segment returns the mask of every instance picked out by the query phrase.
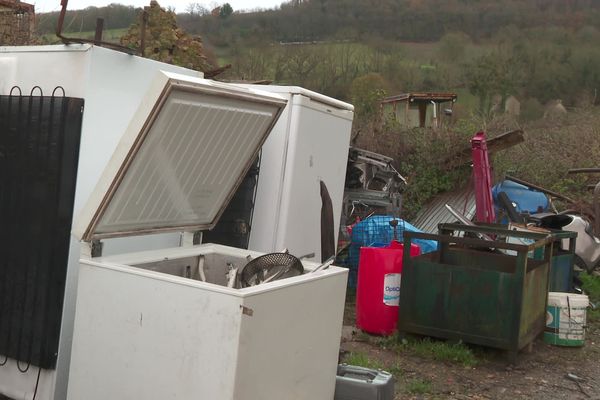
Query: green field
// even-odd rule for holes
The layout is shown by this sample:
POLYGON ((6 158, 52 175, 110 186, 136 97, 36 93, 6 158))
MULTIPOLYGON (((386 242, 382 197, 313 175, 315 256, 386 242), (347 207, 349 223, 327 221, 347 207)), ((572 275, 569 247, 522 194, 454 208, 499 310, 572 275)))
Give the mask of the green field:
MULTIPOLYGON (((114 43, 118 43, 121 37, 127 32, 128 28, 124 28, 120 29, 112 29, 103 31, 103 41, 108 42, 114 43)), ((74 38, 93 39, 95 35, 95 31, 86 31, 82 32, 74 32, 64 33, 64 36, 74 38)), ((40 36, 42 44, 56 44, 62 41, 54 34, 45 34, 40 36)))

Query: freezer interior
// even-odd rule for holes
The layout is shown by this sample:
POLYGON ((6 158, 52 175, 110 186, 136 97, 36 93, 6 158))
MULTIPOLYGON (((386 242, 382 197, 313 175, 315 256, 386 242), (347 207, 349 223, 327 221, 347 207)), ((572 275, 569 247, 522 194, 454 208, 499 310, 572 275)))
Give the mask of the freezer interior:
POLYGON ((207 283, 226 287, 228 283, 228 277, 230 266, 234 266, 243 265, 247 262, 245 258, 238 256, 236 257, 213 253, 207 253, 194 256, 151 262, 136 264, 130 266, 144 270, 157 272, 180 277, 197 281, 203 281, 207 283), (206 279, 202 279, 201 267, 206 279))
MULTIPOLYGON (((206 250, 198 254, 171 258, 169 257, 164 257, 158 260, 140 262, 140 260, 133 260, 126 265, 142 270, 156 272, 164 274, 202 282, 232 289, 243 289, 240 279, 241 273, 246 265, 252 260, 257 259, 262 254, 251 251, 246 251, 246 255, 229 253, 221 253, 208 250, 206 250), (236 280, 230 280, 231 275, 237 276, 236 280)), ((318 264, 313 262, 303 261, 304 274, 310 273, 318 264)), ((290 278, 283 275, 280 280, 290 278)))

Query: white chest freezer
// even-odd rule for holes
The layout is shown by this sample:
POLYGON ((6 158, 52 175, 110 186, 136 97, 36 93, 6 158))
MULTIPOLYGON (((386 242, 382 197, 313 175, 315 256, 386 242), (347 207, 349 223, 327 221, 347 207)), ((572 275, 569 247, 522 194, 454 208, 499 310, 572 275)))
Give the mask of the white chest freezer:
MULTIPOLYGON (((304 262, 305 274, 240 289, 227 286, 227 274, 231 266, 243 267, 249 257, 258 257, 260 253, 234 248, 207 244, 195 246, 167 248, 103 257, 81 257, 68 392, 68 400, 184 399, 239 400, 333 399, 347 275, 347 269, 335 267, 312 273, 317 264, 304 262)), ((281 97, 246 89, 232 89, 200 80, 164 74, 148 92, 90 198, 74 225, 74 235, 89 245, 105 238, 185 230, 192 232, 213 227, 286 103, 281 97)))

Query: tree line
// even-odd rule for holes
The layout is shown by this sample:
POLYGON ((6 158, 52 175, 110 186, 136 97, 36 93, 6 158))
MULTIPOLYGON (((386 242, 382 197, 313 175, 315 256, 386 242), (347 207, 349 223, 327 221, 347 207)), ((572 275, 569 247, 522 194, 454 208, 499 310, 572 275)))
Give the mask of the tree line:
MULTIPOLYGON (((404 91, 468 89, 477 99, 479 110, 485 113, 491 109, 494 97, 514 95, 526 102, 524 110, 534 116, 540 115, 543 103, 559 98, 567 105, 575 105, 582 99, 594 103, 599 103, 600 77, 600 0, 377 0, 294 0, 283 3, 278 9, 239 13, 225 5, 210 10, 196 3, 190 3, 176 21, 186 32, 199 35, 204 39, 205 51, 215 48, 223 63, 232 63, 226 77, 234 79, 271 80, 277 83, 300 85, 342 99, 363 104, 363 99, 353 93, 353 85, 361 88, 361 79, 369 81, 380 95, 404 91), (431 46, 427 52, 415 54, 411 40, 431 46)), ((93 31, 97 16, 105 17, 105 29, 125 28, 139 20, 139 9, 113 4, 107 7, 69 11, 65 20, 65 32, 93 31)), ((52 20, 59 13, 41 14, 39 30, 53 32, 52 20)))
MULTIPOLYGON (((485 114, 490 112, 498 95, 501 101, 512 95, 524 102, 524 112, 534 118, 543 113, 543 107, 548 101, 559 99, 567 106, 575 106, 585 103, 600 103, 600 38, 600 30, 589 25, 575 32, 560 28, 537 28, 522 30, 512 27, 501 30, 488 40, 475 43, 468 35, 452 33, 444 35, 440 41, 421 45, 373 38, 357 42, 335 42, 329 43, 284 45, 277 43, 233 44, 228 50, 228 59, 233 65, 227 76, 233 79, 260 80, 266 79, 282 84, 300 85, 342 99, 362 104, 363 97, 352 94, 353 86, 361 85, 360 79, 367 77, 373 90, 382 95, 411 91, 451 91, 466 89, 475 97, 477 110, 485 114)), ((365 94, 365 98, 371 98, 373 94, 365 94)))
MULTIPOLYGON (((513 26, 519 29, 553 26, 575 30, 587 26, 600 27, 600 0, 379 0, 375 1, 353 0, 292 0, 283 2, 278 8, 251 12, 235 12, 226 1, 216 8, 221 11, 216 13, 198 3, 190 2, 182 13, 178 13, 178 22, 183 29, 192 34, 199 34, 212 43, 223 44, 224 40, 248 39, 287 42, 330 40, 334 38, 355 39, 365 36, 379 36, 391 40, 414 41, 437 41, 448 32, 463 32, 475 40, 490 38, 506 26, 513 26)), ((97 16, 105 19, 105 29, 127 28, 136 19, 136 8, 115 3, 105 7, 89 7, 85 9, 68 11, 65 24, 65 32, 94 31, 97 16)), ((54 32, 59 12, 39 14, 38 31, 42 34, 54 32)))
POLYGON ((600 0, 381 0, 375 1, 353 0, 294 0, 282 3, 278 9, 247 13, 235 13, 225 20, 212 18, 210 14, 192 12, 179 15, 179 21, 183 28, 192 33, 204 35, 211 42, 220 42, 224 36, 229 39, 242 38, 256 38, 286 42, 313 41, 335 38, 356 39, 366 35, 376 35, 387 39, 409 41, 437 41, 447 33, 460 31, 477 40, 489 38, 508 25, 512 25, 520 29, 528 29, 536 27, 553 26, 575 29, 588 25, 600 28, 600 0))
MULTIPOLYGON (((62 31, 66 33, 81 32, 89 32, 95 30, 97 18, 104 18, 104 30, 127 28, 138 19, 140 8, 114 3, 104 7, 90 7, 80 10, 67 10, 62 31)), ((55 33, 60 11, 44 13, 37 14, 37 33, 41 35, 55 33)))

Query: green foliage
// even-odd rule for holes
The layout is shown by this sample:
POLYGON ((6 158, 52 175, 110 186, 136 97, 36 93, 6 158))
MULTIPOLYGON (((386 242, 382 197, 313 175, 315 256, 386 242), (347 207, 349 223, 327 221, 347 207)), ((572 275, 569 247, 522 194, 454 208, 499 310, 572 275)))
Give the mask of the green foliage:
POLYGON ((584 272, 579 276, 583 283, 583 288, 585 292, 589 297, 590 301, 598 306, 596 309, 589 309, 587 318, 590 323, 599 323, 600 321, 600 276, 594 275, 589 274, 584 272))
POLYGON ((427 339, 415 339, 409 340, 403 345, 419 356, 432 359, 438 361, 450 362, 459 364, 465 367, 472 367, 477 365, 478 361, 470 348, 463 343, 451 344, 441 341, 427 339))
MULTIPOLYGON (((526 133, 526 142, 496 154, 493 160, 496 177, 501 177, 504 173, 508 173, 544 187, 566 194, 570 197, 590 201, 590 194, 586 187, 586 177, 582 175, 567 175, 566 171, 571 168, 582 167, 596 167, 600 156, 600 115, 596 110, 587 110, 573 111, 562 120, 553 120, 545 119, 528 123, 522 127, 526 133)), ((502 132, 517 127, 511 124, 492 127, 494 130, 502 132)), ((584 207, 581 211, 587 211, 584 207)))
POLYGON ((225 3, 220 7, 219 14, 220 17, 226 19, 224 18, 228 18, 232 13, 233 15, 233 9, 229 3, 225 3))
POLYGON ((387 367, 386 366, 386 371, 390 373, 398 380, 398 379, 403 373, 403 369, 400 364, 401 363, 396 363, 387 367))
MULTIPOLYGON (((600 25, 600 7, 597 2, 566 2, 562 0, 525 0, 517 2, 513 0, 493 0, 441 2, 437 0, 381 0, 375 1, 353 0, 339 0, 305 1, 296 0, 283 3, 278 10, 270 10, 263 13, 238 13, 231 16, 229 29, 236 31, 256 28, 256 34, 263 38, 287 42, 325 40, 339 37, 344 33, 351 32, 355 35, 375 34, 389 40, 418 41, 436 41, 449 32, 463 32, 472 38, 489 39, 505 27, 512 24, 518 29, 527 29, 544 26, 550 23, 563 28, 590 26, 597 29, 600 25)), ((213 38, 220 35, 220 25, 208 16, 194 15, 181 15, 184 26, 208 37, 212 43, 213 38)))
POLYGON ((595 44, 600 42, 600 31, 596 27, 587 25, 577 31, 576 38, 579 41, 583 42, 587 44, 595 44))
POLYGON ((432 390, 432 385, 430 381, 421 379, 412 379, 406 383, 406 390, 408 393, 420 395, 418 394, 429 394, 432 390))
POLYGON ((436 194, 455 189, 459 183, 467 182, 470 177, 470 171, 469 167, 447 169, 445 162, 452 155, 469 146, 469 140, 478 129, 465 123, 464 125, 457 125, 451 130, 437 132, 431 129, 417 128, 401 130, 400 134, 404 142, 404 148, 402 154, 396 156, 401 162, 399 171, 408 179, 408 185, 404 194, 403 203, 403 214, 409 220, 414 217, 424 204, 436 194))
POLYGON ((379 111, 379 103, 385 96, 385 89, 386 85, 385 81, 381 75, 376 73, 371 73, 354 79, 351 85, 351 100, 355 107, 356 113, 361 117, 366 117, 374 115, 375 113, 379 111))
POLYGON ((494 38, 497 48, 466 64, 465 80, 472 92, 480 98, 481 110, 485 111, 490 108, 489 99, 494 95, 500 95, 504 98, 509 94, 518 95, 521 99, 534 98, 543 103, 556 99, 561 99, 567 104, 578 104, 583 95, 593 92, 600 86, 600 70, 596 67, 600 61, 600 49, 587 41, 595 37, 595 28, 590 27, 575 34, 571 31, 557 27, 538 28, 519 31, 513 26, 500 33, 494 38))
POLYGON ((397 334, 386 337, 370 337, 369 341, 385 350, 392 350, 399 354, 404 353, 408 353, 429 359, 457 364, 467 367, 473 367, 477 365, 478 361, 472 350, 462 342, 454 344, 428 338, 421 338, 411 337, 400 339, 397 334))
POLYGON ((370 358, 369 356, 364 353, 360 352, 351 352, 344 358, 344 362, 350 365, 359 366, 367 368, 376 369, 383 369, 383 364, 377 359, 370 358))
MULTIPOLYGON (((201 38, 197 37, 192 37, 177 27, 175 12, 162 9, 156 1, 152 1, 147 9, 147 20, 145 36, 146 38, 144 56, 152 59, 206 72, 212 68, 204 54, 201 38)), ((121 39, 121 44, 136 49, 141 47, 141 24, 137 22, 130 26, 129 30, 121 39)))
POLYGON ((521 112, 520 116, 521 120, 526 121, 533 121, 538 119, 542 117, 544 113, 544 108, 542 104, 535 98, 526 98, 521 104, 521 112))
MULTIPOLYGON (((127 33, 127 29, 121 28, 119 29, 112 29, 104 30, 103 33, 102 40, 107 42, 114 43, 119 43, 122 36, 127 33)), ((62 42, 54 33, 50 34, 46 34, 39 37, 41 44, 47 45, 52 44, 58 44, 62 42)), ((77 37, 89 39, 93 39, 95 35, 95 31, 89 31, 77 33, 77 37)))
MULTIPOLYGON (((499 96, 502 102, 508 95, 515 95, 521 102, 533 98, 541 104, 561 98, 566 106, 578 105, 583 100, 600 102, 597 92, 600 88, 600 49, 597 45, 600 27, 600 5, 547 3, 531 0, 520 2, 508 1, 453 2, 442 6, 434 0, 425 0, 420 2, 387 0, 371 3, 358 0, 328 0, 324 2, 300 1, 285 4, 278 10, 249 13, 236 13, 224 20, 192 10, 179 16, 179 21, 191 32, 201 33, 214 45, 234 50, 231 59, 234 66, 228 78, 266 79, 285 84, 298 84, 349 101, 351 84, 354 79, 370 73, 380 74, 387 83, 385 88, 388 94, 410 91, 443 91, 466 87, 479 99, 479 115, 490 119, 493 98, 499 96)), ((539 108, 533 104, 526 119, 539 117, 539 108)))
MULTIPOLYGON (((453 173, 444 171, 440 165, 423 165, 423 163, 412 163, 404 161, 402 165, 402 172, 409 175, 409 185, 405 194, 403 207, 405 218, 410 219, 414 217, 424 204, 436 194, 454 189, 456 177, 453 173)), ((413 160, 416 158, 412 157, 409 159, 413 160)))
POLYGON ((493 105, 492 100, 495 95, 500 95, 503 100, 509 95, 517 92, 523 80, 522 71, 516 55, 512 54, 505 54, 498 52, 490 52, 478 58, 471 63, 467 64, 465 80, 472 94, 476 95, 479 100, 479 112, 483 115, 489 115, 493 105))
MULTIPOLYGON (((63 32, 68 33, 95 32, 97 18, 104 18, 104 29, 109 31, 115 29, 123 29, 128 28, 136 19, 140 8, 114 3, 104 7, 95 7, 91 6, 81 10, 68 10, 65 17, 64 23, 63 32)), ((48 34, 54 35, 56 29, 59 13, 59 11, 47 13, 40 13, 36 15, 37 23, 36 30, 38 34, 42 36, 48 34)), ((58 1, 56 5, 61 4, 58 1)))
MULTIPOLYGON (((396 87, 397 78, 407 76, 396 72, 401 65, 400 48, 392 45, 394 50, 373 47, 360 43, 332 43, 297 45, 268 45, 260 42, 249 45, 234 44, 230 48, 228 60, 234 65, 227 75, 228 78, 257 80, 268 79, 280 84, 299 85, 344 100, 350 100, 350 91, 352 83, 356 78, 372 73, 379 74, 385 81, 385 88, 396 87), (388 83, 388 77, 392 77, 394 82, 388 83)), ((413 69, 418 73, 417 68, 413 69)))
POLYGON ((465 54, 467 45, 470 40, 468 36, 463 33, 446 33, 440 40, 438 46, 438 50, 442 59, 442 60, 453 63, 458 62, 464 59, 465 54))

